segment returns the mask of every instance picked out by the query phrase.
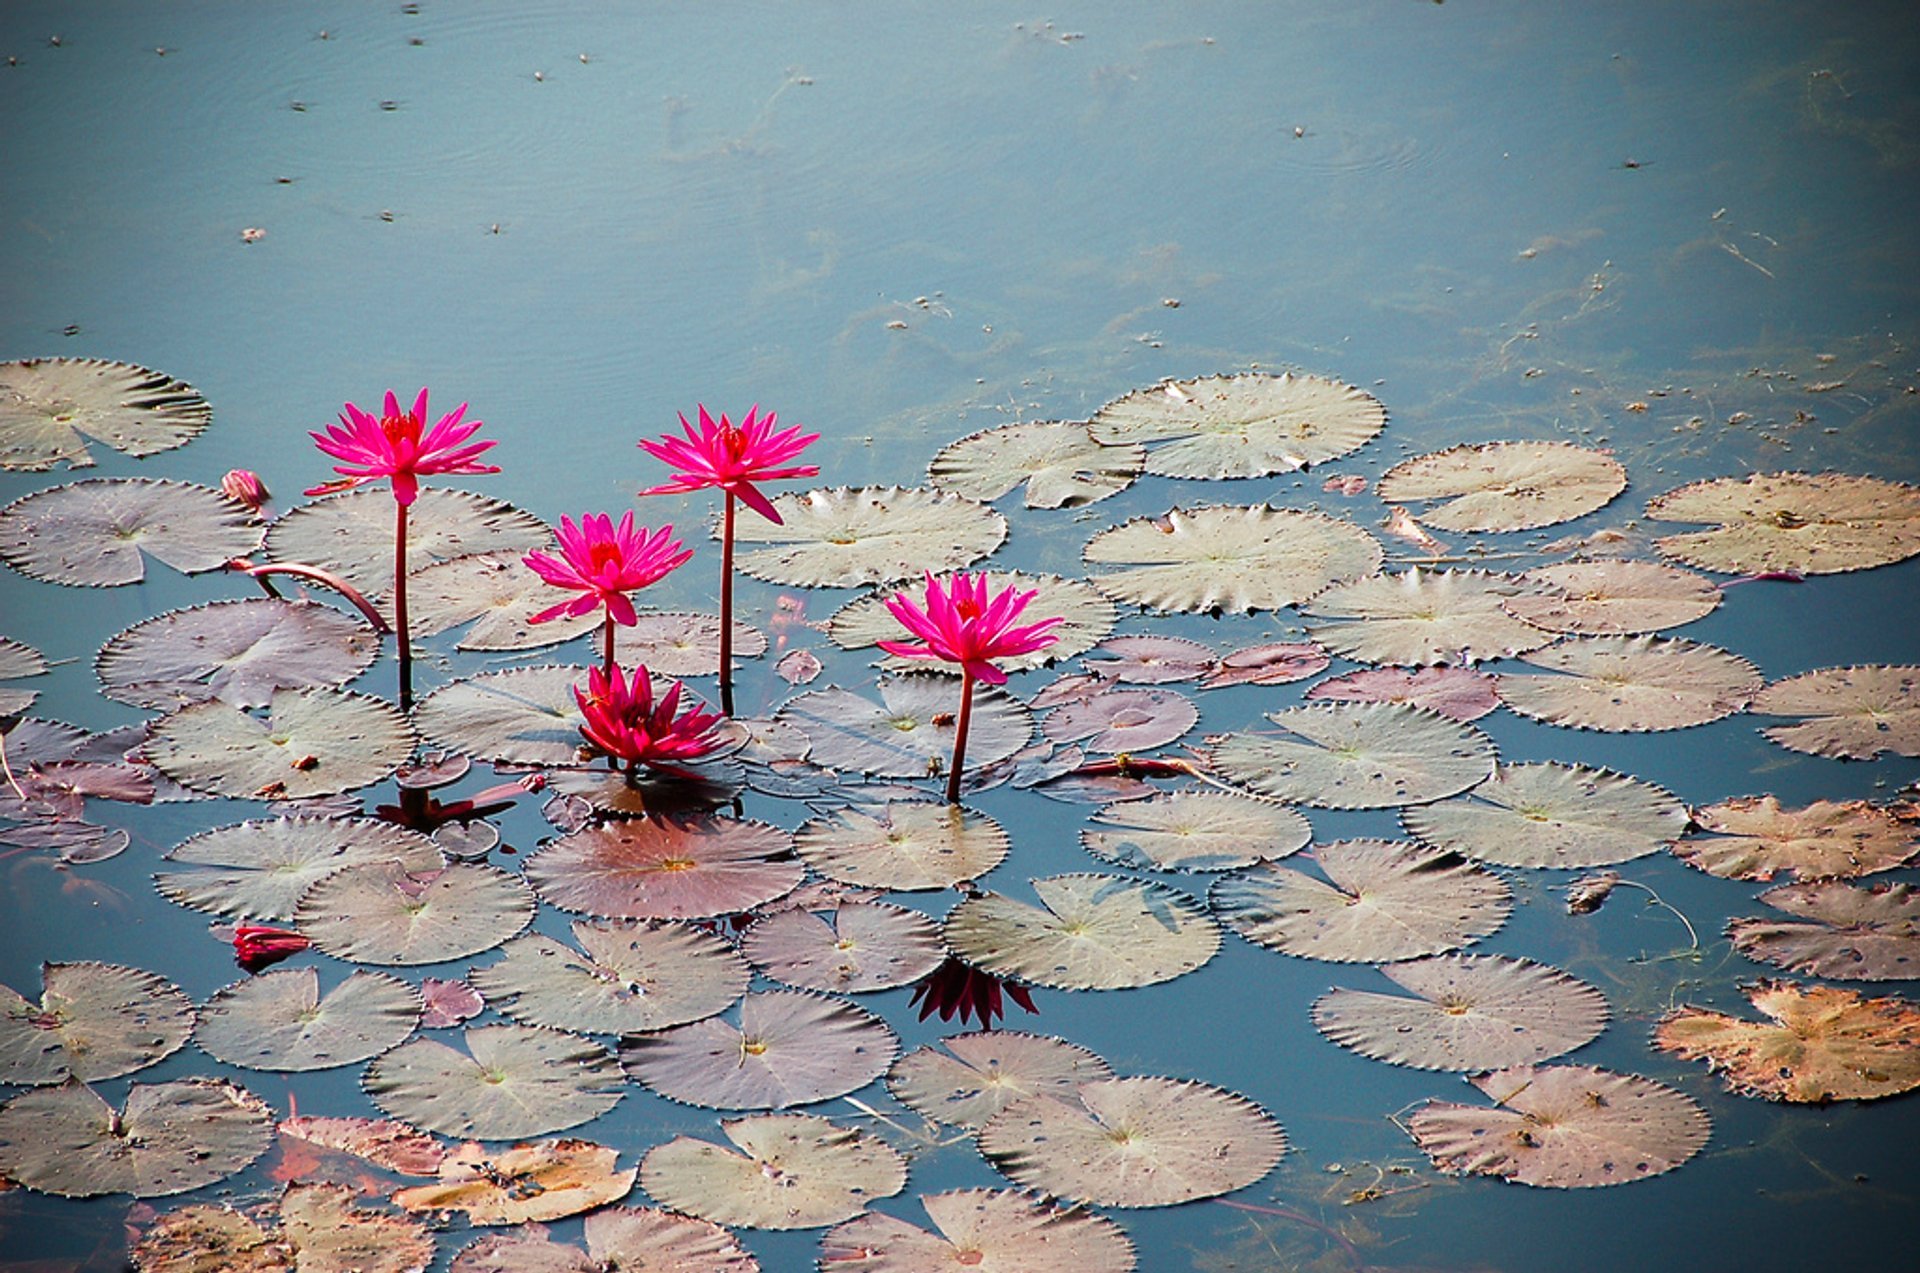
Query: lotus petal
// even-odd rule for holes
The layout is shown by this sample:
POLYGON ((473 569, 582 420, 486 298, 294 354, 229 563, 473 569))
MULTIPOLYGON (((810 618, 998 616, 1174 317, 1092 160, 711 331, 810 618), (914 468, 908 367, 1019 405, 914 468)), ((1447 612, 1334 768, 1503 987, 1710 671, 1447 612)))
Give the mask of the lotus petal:
MULTIPOLYGON (((1087 651, 1112 631, 1117 617, 1113 603, 1088 583, 1054 575, 1002 570, 983 571, 991 596, 1008 589, 1036 594, 1024 613, 1034 617, 1059 616, 1063 621, 1052 630, 1056 641, 1031 653, 995 660, 996 666, 1009 673, 1045 666, 1087 651)), ((903 590, 886 589, 847 603, 828 620, 828 634, 841 648, 857 650, 869 649, 882 640, 902 638, 902 625, 885 606, 890 598, 903 592, 920 604, 924 589, 916 585, 903 590)), ((908 660, 889 654, 880 659, 880 666, 890 672, 931 669, 926 660, 908 660)))

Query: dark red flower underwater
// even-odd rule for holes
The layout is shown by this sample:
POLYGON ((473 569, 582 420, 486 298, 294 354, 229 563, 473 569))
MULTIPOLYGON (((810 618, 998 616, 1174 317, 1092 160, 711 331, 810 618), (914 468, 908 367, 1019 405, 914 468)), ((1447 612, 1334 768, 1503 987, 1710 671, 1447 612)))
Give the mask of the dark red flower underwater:
POLYGON ((909 1006, 919 1005, 918 1019, 924 1020, 937 1011, 942 1021, 950 1021, 957 1015, 962 1025, 976 1018, 982 1030, 991 1029, 996 1019, 1005 1015, 1002 992, 1031 1015, 1039 1013, 1028 988, 983 971, 951 955, 940 966, 916 983, 909 1006))

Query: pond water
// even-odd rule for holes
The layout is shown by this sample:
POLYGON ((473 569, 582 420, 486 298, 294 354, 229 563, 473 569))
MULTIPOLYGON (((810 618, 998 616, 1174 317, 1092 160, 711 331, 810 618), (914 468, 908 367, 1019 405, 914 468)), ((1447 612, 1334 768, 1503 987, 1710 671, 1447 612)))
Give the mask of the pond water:
MULTIPOLYGON (((756 402, 823 435, 807 454, 825 485, 924 485, 933 454, 967 433, 1017 421, 1074 420, 1160 379, 1288 369, 1356 384, 1387 406, 1387 429, 1355 453, 1307 473, 1217 482, 1145 477, 1111 500, 1063 512, 998 501, 1013 530, 992 565, 1080 577, 1086 540, 1130 518, 1209 503, 1322 509, 1378 534, 1395 570, 1422 551, 1385 531, 1385 504, 1322 491, 1325 472, 1365 476, 1455 443, 1556 439, 1610 449, 1630 475, 1622 496, 1579 520, 1530 534, 1441 534, 1467 563, 1514 571, 1562 558, 1545 541, 1611 529, 1651 560, 1645 501, 1691 480, 1793 470, 1916 481, 1920 96, 1911 6, 1782 4, 971 5, 46 4, 17 0, 0 10, 1 189, 0 356, 122 359, 184 378, 213 405, 213 425, 187 447, 136 461, 95 445, 96 475, 217 482, 230 467, 258 470, 285 509, 331 472, 305 434, 390 388, 473 405, 502 474, 455 480, 544 519, 629 507, 661 469, 633 446, 700 402, 737 414, 756 402)), ((1762 1268, 1905 1263, 1920 1108, 1914 1098, 1800 1107, 1745 1098, 1650 1042, 1653 1022, 1678 1003, 1751 1014, 1738 987, 1771 971, 1728 946, 1726 920, 1763 913, 1760 883, 1711 878, 1663 852, 1618 866, 1692 921, 1698 952, 1673 914, 1624 891, 1593 916, 1565 914, 1566 870, 1508 870, 1513 917, 1472 950, 1544 961, 1598 986, 1613 1012, 1606 1031, 1566 1060, 1654 1078, 1694 1098, 1714 1123, 1706 1149, 1672 1173, 1619 1188, 1557 1191, 1438 1173, 1394 1119, 1426 1099, 1475 1100, 1457 1076, 1366 1061, 1316 1032, 1308 1008, 1330 986, 1387 987, 1368 967, 1289 958, 1229 933, 1199 971, 1141 990, 1036 993, 1006 1024, 1092 1048, 1120 1074, 1194 1079, 1245 1094, 1285 1127, 1289 1150, 1275 1170, 1222 1202, 1107 1210, 1149 1270, 1762 1268)), ((239 975, 202 915, 161 898, 150 880, 161 855, 191 835, 262 814, 261 802, 217 800, 138 807, 93 800, 88 816, 130 832, 131 848, 106 862, 65 867, 42 849, 7 856, 0 983, 37 998, 41 963, 95 960, 152 968, 200 1003, 239 975)), ((1477 722, 1507 760, 1601 765, 1664 788, 1692 807, 1769 793, 1785 804, 1890 798, 1920 775, 1912 757, 1846 762, 1784 750, 1746 712, 1668 734, 1570 731, 1499 710, 1477 722)), ((1729 588, 1718 610, 1674 634, 1734 651, 1773 681, 1823 667, 1920 661, 1920 562, 1729 588)), ((166 609, 256 594, 242 577, 154 569, 136 586, 85 590, 0 573, 0 632, 47 656, 31 715, 101 731, 152 717, 100 695, 92 656, 112 634, 166 609)), ((128 1198, 69 1201, 19 1189, 0 1194, 0 1267, 117 1269, 126 1258, 128 1198)), ((967 801, 1011 831, 1012 853, 980 885, 1024 899, 1029 877, 1108 869, 1078 844, 1096 808, 1002 785, 967 801)), ((228 1067, 189 1045, 137 1081, 224 1074, 289 1113, 377 1116, 354 1067, 291 1076, 228 1067)), ((617 1109, 570 1132, 618 1148, 626 1166, 677 1134, 717 1138, 717 1116, 632 1086, 617 1109)), ((712 498, 641 500, 641 521, 674 520, 698 555, 644 596, 653 606, 713 611, 719 550, 705 534, 712 498)), ((1121 606, 1118 632, 1187 636, 1216 650, 1304 637, 1299 613, 1161 615, 1121 606)), ((881 1127, 913 1160, 908 1188, 878 1208, 923 1224, 919 1194, 1007 1184, 965 1141, 932 1148, 881 1127)), ((1307 682, 1207 692, 1188 741, 1266 727, 1261 714, 1300 704, 1307 682)), ((421 689, 508 665, 594 658, 587 640, 521 657, 457 654, 446 636, 422 642, 421 689)), ((766 631, 788 593, 818 623, 859 593, 739 580, 740 617, 766 631)), ((871 692, 875 667, 809 627, 788 630, 826 664, 815 685, 871 692)), ((1307 810, 1317 842, 1402 834, 1394 811, 1307 810)), ((904 988, 859 997, 911 1050, 959 1028, 917 1020, 904 988)), ((768 1270, 811 1268, 819 1232, 739 1232, 768 1270)), ((740 714, 767 713, 795 692, 763 657, 742 664, 740 714)), ((527 800, 497 820, 516 863, 558 833, 527 800)), ((277 1154, 214 1187, 156 1204, 269 1197, 277 1154)), ((744 813, 790 830, 814 815, 805 803, 747 791, 744 813)), ((0 498, 26 497, 67 474, 5 472, 0 498)), ((392 697, 392 651, 353 687, 392 697)), ((954 894, 895 893, 893 900, 940 917, 954 894)), ((458 1220, 437 1236, 440 1266, 473 1236, 458 1220)), ((878 1082, 855 1095, 917 1127, 878 1082)), ((397 972, 455 977, 492 956, 397 972)), ((543 904, 534 927, 565 937, 568 917, 543 904)), ((1155 876, 1204 900, 1207 875, 1155 876)), ((1011 687, 1028 699, 1056 673, 1026 672, 1011 687)), ((838 1099, 809 1111, 874 1125, 838 1099)), ((348 965, 304 954, 332 985, 348 965)))

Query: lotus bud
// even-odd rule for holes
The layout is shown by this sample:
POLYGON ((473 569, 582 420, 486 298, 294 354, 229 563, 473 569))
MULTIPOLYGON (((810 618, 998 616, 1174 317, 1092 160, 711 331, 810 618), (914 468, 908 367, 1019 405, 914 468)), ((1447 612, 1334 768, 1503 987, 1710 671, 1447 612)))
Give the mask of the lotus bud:
POLYGON ((261 479, 254 472, 244 469, 229 470, 222 478, 220 485, 222 491, 230 498, 257 513, 269 500, 270 494, 261 479))
POLYGON ((254 972, 311 947, 311 940, 304 935, 294 931, 255 925, 240 925, 234 930, 233 943, 236 960, 247 972, 254 972))

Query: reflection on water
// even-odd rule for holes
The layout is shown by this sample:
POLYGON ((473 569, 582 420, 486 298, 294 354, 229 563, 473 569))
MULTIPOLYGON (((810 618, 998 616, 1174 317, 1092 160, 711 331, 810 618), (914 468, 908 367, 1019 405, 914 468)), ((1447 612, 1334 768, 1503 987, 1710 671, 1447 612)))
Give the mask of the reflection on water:
MULTIPOLYGON (((326 474, 303 432, 392 385, 467 399, 500 440, 498 494, 545 518, 625 505, 649 474, 634 444, 698 401, 735 411, 756 400, 826 435, 812 453, 828 482, 917 484, 932 453, 961 434, 1011 420, 1071 419, 1158 377, 1292 367, 1361 384, 1389 406, 1388 431, 1334 470, 1373 478, 1401 458, 1460 441, 1562 437, 1610 447, 1632 474, 1627 495, 1577 526, 1503 538, 1488 566, 1563 535, 1608 531, 1643 546, 1645 499, 1694 478, 1797 468, 1915 480, 1915 35, 1905 6, 1715 5, 1525 9, 1385 2, 1337 9, 1206 3, 1169 10, 975 7, 444 5, 415 6, 8 5, 0 20, 0 120, 11 143, 0 199, 0 359, 63 354, 132 360, 185 378, 215 405, 215 426, 187 449, 140 463, 106 454, 97 471, 214 481, 231 466, 258 469, 285 501, 326 474)), ((1624 893, 1583 923, 1562 914, 1563 872, 1517 876, 1514 920, 1484 948, 1554 963, 1606 991, 1615 1021, 1577 1060, 1662 1078, 1701 1100, 1716 1121, 1709 1150, 1674 1174, 1623 1189, 1564 1194, 1437 1176, 1390 1117, 1425 1097, 1463 1098, 1454 1079, 1362 1061, 1315 1034, 1305 1008, 1338 974, 1231 939, 1205 971, 1143 992, 1041 995, 1032 1027, 1095 1048, 1120 1072, 1188 1076, 1248 1093, 1276 1112, 1294 1148, 1275 1175, 1232 1201, 1117 1215, 1151 1269, 1656 1267, 1690 1249, 1707 1266, 1787 1267, 1841 1245, 1863 1263, 1892 1264, 1910 1207, 1914 1101, 1808 1111, 1741 1100, 1647 1046, 1651 1020, 1680 1001, 1739 1010, 1736 984, 1759 973, 1719 936, 1756 893, 1658 856, 1622 869, 1690 917, 1704 944, 1695 960, 1673 916, 1624 893)), ((0 982, 34 988, 44 958, 154 965, 200 1001, 233 977, 198 916, 158 900, 147 877, 159 852, 252 809, 167 805, 95 812, 129 827, 134 848, 108 864, 63 870, 32 853, 0 861, 9 893, 0 982)), ((1577 758, 1661 784, 1691 804, 1771 791, 1785 802, 1886 796, 1920 772, 1910 759, 1843 764, 1784 753, 1741 717, 1675 735, 1576 735, 1500 712, 1480 722, 1508 759, 1577 758)), ((1739 588, 1684 635, 1749 657, 1771 679, 1846 662, 1915 661, 1915 563, 1855 574, 1739 588)), ((129 590, 61 589, 0 577, 4 631, 58 659, 34 713, 101 729, 137 719, 98 695, 89 660, 105 637, 160 609, 243 592, 232 580, 161 577, 129 590)), ((1320 475, 1222 484, 1151 480, 1081 513, 1018 517, 1005 564, 1072 575, 1094 530, 1180 503, 1261 501, 1374 517, 1378 505, 1323 492, 1320 475)), ((0 1200, 7 1254, 115 1267, 125 1202, 63 1203, 16 1190, 0 1200)), ((1085 810, 996 790, 979 806, 1021 832, 994 886, 1089 866, 1076 841, 1085 810)), ((632 1152, 713 1120, 637 1093, 591 1132, 632 1152)), ((245 1078, 277 1107, 370 1113, 350 1073, 245 1078)), ((888 1210, 919 1219, 912 1192, 1000 1183, 965 1144, 917 1152, 912 1191, 888 1210)), ((1156 619, 1150 628, 1225 647, 1299 635, 1287 611, 1250 620, 1156 619)), ((1241 729, 1298 698, 1292 688, 1220 691, 1202 727, 1241 729)), ((1398 834, 1390 814, 1314 812, 1318 838, 1398 834)), ((811 1236, 750 1234, 769 1269, 805 1266, 811 1236)), ((662 584, 663 604, 711 608, 712 571, 687 571, 662 584)), ((873 999, 912 1047, 930 1037, 895 991, 873 999)), ((861 662, 816 646, 835 683, 865 686, 861 662)), ((524 812, 505 819, 509 843, 532 849, 545 824, 524 812)), ((191 1049, 141 1078, 208 1072, 191 1049)), ((53 484, 47 475, 4 474, 6 499, 53 484)), ((692 498, 650 506, 689 525, 708 507, 692 498)), ((779 590, 742 588, 764 625, 779 590)), ((766 800, 753 813, 792 826, 803 814, 766 800)), ((846 597, 808 598, 818 620, 846 597)))

